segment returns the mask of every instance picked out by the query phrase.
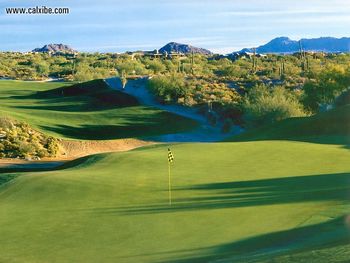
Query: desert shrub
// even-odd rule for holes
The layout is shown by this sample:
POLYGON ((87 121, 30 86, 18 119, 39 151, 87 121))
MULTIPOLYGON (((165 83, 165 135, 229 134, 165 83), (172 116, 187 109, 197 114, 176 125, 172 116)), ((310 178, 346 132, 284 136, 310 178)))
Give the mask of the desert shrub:
POLYGON ((170 75, 157 76, 148 81, 148 87, 150 90, 160 101, 168 103, 176 103, 187 106, 207 105, 209 102, 212 103, 220 104, 221 106, 226 105, 238 104, 242 97, 233 89, 228 88, 226 83, 217 81, 217 80, 210 78, 185 77, 185 75, 174 73, 170 75))
POLYGON ((47 144, 45 145, 45 149, 46 148, 49 155, 50 156, 56 156, 59 150, 59 145, 57 139, 53 138, 54 137, 49 137, 47 140, 47 144))
POLYGON ((89 64, 85 62, 81 62, 77 64, 73 77, 73 80, 81 82, 97 79, 105 78, 111 75, 110 70, 106 68, 94 67, 89 64))
POLYGON ((36 156, 40 158, 42 158, 48 156, 49 156, 47 149, 43 148, 39 149, 36 151, 36 156))
POLYGON ((152 72, 156 74, 160 73, 165 72, 167 68, 166 67, 160 60, 154 59, 156 60, 149 60, 147 63, 147 68, 152 71, 152 72))
POLYGON ((305 106, 316 113, 322 105, 333 104, 336 98, 350 86, 350 69, 346 69, 340 66, 332 66, 322 71, 315 79, 307 81, 303 87, 304 91, 304 97, 303 101, 305 106))
POLYGON ((157 76, 153 78, 148 81, 148 89, 155 95, 163 102, 169 103, 172 102, 176 102, 179 98, 184 97, 185 97, 186 93, 186 89, 183 76, 179 74, 173 74, 169 76, 157 76))
POLYGON ((247 75, 248 74, 248 70, 244 68, 242 68, 238 65, 234 64, 227 64, 229 65, 223 64, 225 65, 221 65, 221 66, 216 72, 217 75, 224 77, 232 78, 235 79, 240 78, 247 75))
POLYGON ((32 129, 29 125, 25 123, 12 120, 8 118, 0 117, 0 133, 4 135, 0 139, 0 157, 16 158, 18 157, 22 158, 39 157, 52 157, 57 155, 59 151, 59 144, 57 139, 45 135, 32 129))
POLYGON ((281 87, 271 90, 264 85, 262 85, 253 87, 250 91, 246 96, 243 101, 244 120, 245 120, 247 126, 250 127, 260 126, 270 124, 287 118, 301 116, 305 116, 306 114, 302 106, 297 99, 292 93, 281 87))
POLYGON ((35 155, 36 150, 34 145, 29 142, 23 141, 19 141, 18 144, 18 156, 21 157, 29 157, 35 155))
POLYGON ((136 59, 134 60, 123 59, 116 64, 116 69, 120 77, 122 72, 124 72, 125 75, 135 75, 133 74, 140 75, 146 74, 148 73, 146 69, 144 64, 137 60, 136 59))
POLYGON ((76 71, 74 75, 73 80, 81 82, 88 81, 93 79, 93 75, 91 71, 86 67, 79 67, 76 71))
POLYGON ((13 124, 11 120, 9 118, 5 117, 0 117, 0 129, 4 130, 13 128, 13 124))

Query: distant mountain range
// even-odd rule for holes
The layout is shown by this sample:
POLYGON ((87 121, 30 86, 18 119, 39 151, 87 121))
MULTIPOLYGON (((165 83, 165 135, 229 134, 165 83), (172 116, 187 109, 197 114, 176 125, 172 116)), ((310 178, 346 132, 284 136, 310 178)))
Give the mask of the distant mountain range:
MULTIPOLYGON (((266 44, 256 48, 256 52, 261 54, 272 53, 294 53, 300 51, 300 44, 304 51, 310 51, 331 53, 340 52, 350 52, 350 38, 341 38, 325 37, 310 39, 301 39, 300 41, 292 40, 287 37, 279 37, 272 40, 266 44)), ((239 52, 254 52, 253 48, 245 48, 239 52)))
MULTIPOLYGON (((341 38, 325 37, 310 39, 292 40, 287 37, 278 37, 263 45, 257 47, 255 51, 260 54, 275 53, 285 54, 299 52, 300 50, 300 44, 304 51, 310 51, 331 53, 342 52, 350 53, 350 38, 345 37, 341 38)), ((192 54, 213 55, 213 53, 206 49, 185 44, 170 42, 158 50, 159 53, 166 53, 170 54, 173 53, 192 54)), ((67 45, 61 44, 48 44, 40 48, 36 48, 32 51, 35 52, 68 53, 73 53, 77 52, 67 45)), ((240 51, 232 53, 228 55, 250 52, 254 52, 254 48, 245 48, 240 51)))
POLYGON ((47 44, 40 48, 36 48, 31 51, 34 52, 44 52, 61 53, 73 53, 77 52, 70 47, 70 46, 62 44, 47 44))
POLYGON ((190 45, 177 43, 175 42, 170 42, 160 49, 159 50, 160 53, 165 53, 167 52, 169 54, 173 52, 187 54, 192 54, 190 53, 198 54, 209 55, 213 54, 212 52, 206 49, 192 46, 190 45))

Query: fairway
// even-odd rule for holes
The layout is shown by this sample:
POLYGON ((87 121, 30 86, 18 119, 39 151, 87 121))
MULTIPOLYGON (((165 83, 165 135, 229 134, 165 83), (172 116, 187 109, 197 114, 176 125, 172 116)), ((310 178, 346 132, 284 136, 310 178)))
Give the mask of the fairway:
POLYGON ((350 151, 343 146, 281 141, 200 144, 181 144, 170 146, 175 158, 172 170, 173 188, 173 206, 169 207, 167 201, 167 146, 152 146, 128 152, 90 156, 76 161, 59 171, 19 174, 15 179, 0 187, 0 262, 205 262, 219 260, 218 262, 346 262, 350 257, 349 234, 345 217, 349 209, 350 151))
POLYGON ((65 139, 102 140, 151 136, 180 132, 196 127, 196 122, 158 109, 139 105, 136 100, 121 93, 112 90, 101 80, 95 80, 90 82, 78 84, 70 83, 47 83, 16 81, 0 81, 0 114, 24 121, 46 134, 65 139))

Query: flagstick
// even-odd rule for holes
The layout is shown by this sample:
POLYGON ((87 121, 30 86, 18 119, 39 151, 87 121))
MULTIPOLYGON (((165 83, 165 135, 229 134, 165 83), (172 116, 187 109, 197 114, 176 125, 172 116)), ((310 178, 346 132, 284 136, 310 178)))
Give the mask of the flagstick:
POLYGON ((171 190, 171 166, 170 168, 171 164, 172 163, 168 162, 168 183, 169 199, 169 203, 170 207, 172 203, 171 190))

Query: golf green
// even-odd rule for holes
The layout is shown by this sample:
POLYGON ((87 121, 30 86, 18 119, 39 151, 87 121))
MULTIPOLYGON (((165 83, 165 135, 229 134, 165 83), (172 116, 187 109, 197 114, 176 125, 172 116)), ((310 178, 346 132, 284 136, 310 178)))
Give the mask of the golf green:
POLYGON ((172 165, 172 182, 173 206, 168 206, 168 180, 167 145, 147 147, 124 153, 105 154, 86 157, 69 164, 63 169, 49 172, 21 173, 13 180, 0 186, 0 241, 1 245, 0 262, 205 262, 218 260, 218 262, 345 262, 350 256, 349 235, 346 218, 349 207, 350 175, 350 151, 344 146, 282 141, 263 141, 257 142, 170 145, 176 161, 172 165))

